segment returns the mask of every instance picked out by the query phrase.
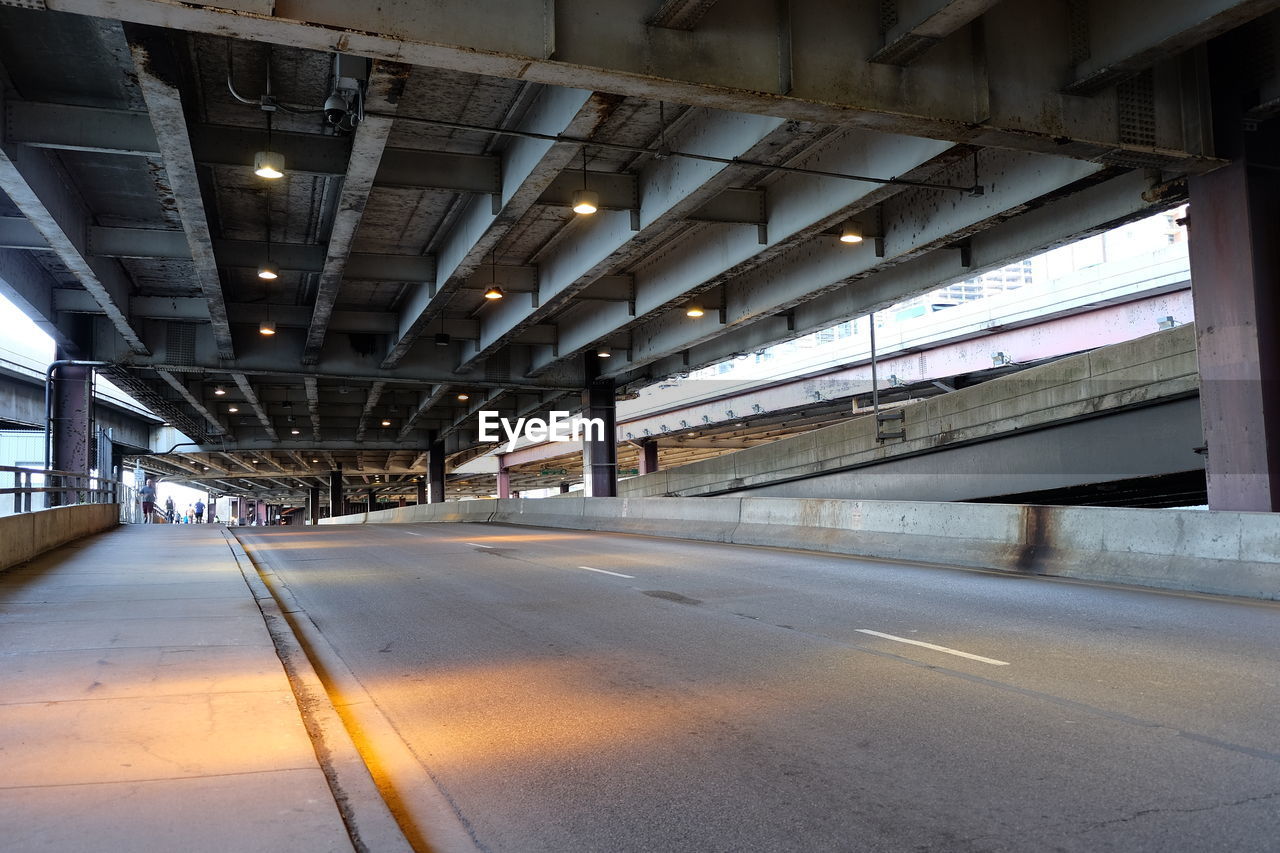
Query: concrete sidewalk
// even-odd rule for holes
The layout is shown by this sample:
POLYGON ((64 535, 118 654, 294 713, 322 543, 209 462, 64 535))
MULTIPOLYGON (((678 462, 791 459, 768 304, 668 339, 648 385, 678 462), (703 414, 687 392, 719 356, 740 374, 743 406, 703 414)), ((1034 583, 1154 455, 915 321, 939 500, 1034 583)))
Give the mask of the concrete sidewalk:
POLYGON ((408 849, 383 804, 368 787, 351 797, 333 771, 330 744, 323 745, 334 787, 327 780, 272 636, 284 623, 237 543, 219 525, 156 525, 124 527, 71 544, 0 574, 0 849, 16 851, 307 851, 408 849), (366 814, 364 839, 353 815, 366 814))

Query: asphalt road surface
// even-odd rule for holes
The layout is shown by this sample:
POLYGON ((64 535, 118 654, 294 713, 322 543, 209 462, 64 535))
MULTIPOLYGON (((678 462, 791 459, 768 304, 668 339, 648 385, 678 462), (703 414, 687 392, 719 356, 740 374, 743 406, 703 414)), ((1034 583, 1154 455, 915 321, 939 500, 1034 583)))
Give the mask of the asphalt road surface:
POLYGON ((538 851, 1280 851, 1280 609, 1278 605, 757 548, 632 536, 505 526, 435 524, 238 530, 252 554, 275 570, 434 779, 481 851, 538 851))

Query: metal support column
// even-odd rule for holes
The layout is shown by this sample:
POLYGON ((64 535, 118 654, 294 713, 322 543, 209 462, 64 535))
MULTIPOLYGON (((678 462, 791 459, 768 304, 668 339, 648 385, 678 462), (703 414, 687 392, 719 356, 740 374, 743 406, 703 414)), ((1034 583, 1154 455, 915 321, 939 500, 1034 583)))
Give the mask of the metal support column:
POLYGON ((1280 241, 1276 235, 1280 216, 1280 131, 1276 119, 1248 130, 1235 108, 1240 100, 1230 81, 1215 80, 1215 133, 1220 155, 1230 156, 1230 165, 1190 179, 1189 246, 1199 361, 1201 416, 1207 448, 1206 471, 1209 505, 1211 509, 1280 512, 1280 241))
POLYGON ((428 498, 429 503, 442 503, 445 499, 445 447, 443 441, 434 441, 429 445, 427 478, 428 498))
POLYGON ((510 482, 510 472, 505 462, 505 454, 499 454, 497 458, 498 462, 496 493, 496 497, 500 499, 507 499, 511 497, 510 482))
MULTIPOLYGON (((51 417, 52 465, 54 469, 87 476, 92 466, 92 437, 93 433, 92 398, 93 371, 91 367, 78 365, 60 365, 52 374, 52 413, 51 417)), ((49 505, 77 504, 75 493, 49 493, 49 505)), ((87 481, 79 481, 87 486, 87 481)), ((74 485, 75 481, 64 485, 74 485)))
POLYGON ((585 495, 592 497, 613 497, 617 495, 616 400, 614 385, 611 379, 594 377, 598 360, 593 356, 586 360, 588 384, 582 395, 583 415, 587 420, 583 436, 583 473, 585 495))
POLYGON ((656 440, 652 439, 646 439, 641 442, 639 446, 639 462, 638 469, 640 475, 657 472, 659 468, 658 446, 656 440))
POLYGON ((343 476, 340 468, 329 473, 329 504, 331 517, 337 517, 345 514, 345 508, 343 504, 343 476))
POLYGON ((421 478, 418 478, 415 483, 416 487, 416 499, 419 506, 427 503, 427 484, 425 480, 421 478))
POLYGON ((321 515, 321 491, 320 487, 312 487, 309 491, 308 509, 309 521, 310 525, 318 525, 321 515))

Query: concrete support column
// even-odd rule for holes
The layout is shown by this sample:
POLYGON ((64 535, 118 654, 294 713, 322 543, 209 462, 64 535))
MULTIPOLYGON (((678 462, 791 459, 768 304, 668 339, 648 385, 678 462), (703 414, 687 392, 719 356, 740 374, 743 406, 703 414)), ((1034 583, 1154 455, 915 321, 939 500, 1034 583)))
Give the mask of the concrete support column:
POLYGON ((560 494, 568 494, 570 490, 570 485, 567 481, 560 484, 559 490, 560 494))
POLYGON ((510 480, 510 473, 505 461, 505 454, 498 454, 498 465, 496 495, 498 499, 506 499, 511 497, 510 480))
POLYGON ((397 506, 402 507, 406 506, 407 500, 405 496, 402 495, 397 498, 397 506))
MULTIPOLYGON (((583 416, 588 420, 583 437, 583 466, 584 488, 586 496, 613 497, 617 495, 616 420, 616 397, 612 380, 596 378, 590 381, 582 396, 583 416), (603 431, 595 427, 596 422, 603 424, 603 431)), ((588 377, 595 366, 596 360, 593 356, 588 362, 588 377)))
POLYGON ((309 523, 313 525, 317 525, 321 516, 321 489, 318 487, 312 487, 309 491, 308 509, 309 523))
POLYGON ((639 446, 639 462, 638 466, 639 474, 642 475, 657 472, 659 469, 658 446, 656 440, 652 439, 646 439, 641 442, 639 446))
POLYGON ((1207 447, 1206 470, 1209 507, 1216 510, 1280 512, 1280 237, 1280 132, 1273 121, 1257 130, 1243 131, 1229 126, 1218 131, 1220 136, 1236 131, 1231 165, 1190 179, 1189 245, 1197 335, 1202 423, 1207 447))
POLYGON ((377 503, 376 494, 374 488, 367 489, 366 500, 366 512, 371 512, 375 511, 377 503))
POLYGON ((416 497, 418 505, 422 505, 427 503, 427 484, 425 480, 426 479, 418 478, 416 482, 416 497))
POLYGON ((337 517, 346 513, 343 504, 343 477, 340 469, 330 472, 329 479, 329 504, 331 517, 337 517))
POLYGON ((434 441, 429 445, 427 478, 428 498, 429 503, 442 503, 445 499, 445 447, 443 441, 434 441))
POLYGON ((263 526, 269 526, 270 522, 270 517, 269 508, 265 501, 258 500, 256 506, 255 516, 257 524, 263 526))
MULTIPOLYGON (((58 470, 87 475, 92 466, 91 442, 93 430, 92 415, 92 367, 65 365, 55 369, 52 382, 51 455, 51 467, 58 470)), ((64 505, 77 503, 74 493, 55 493, 48 493, 48 505, 64 505)), ((71 480, 66 483, 53 483, 52 485, 74 485, 79 481, 71 480)))

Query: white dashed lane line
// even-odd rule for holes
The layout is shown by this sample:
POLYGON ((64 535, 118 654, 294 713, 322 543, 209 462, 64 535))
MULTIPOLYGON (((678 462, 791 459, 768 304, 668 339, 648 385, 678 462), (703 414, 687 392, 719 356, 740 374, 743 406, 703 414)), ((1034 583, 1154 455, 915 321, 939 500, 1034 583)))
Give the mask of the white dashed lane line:
POLYGON ((603 574, 626 579, 634 579, 634 576, 619 573, 587 566, 578 566, 579 569, 603 574))
POLYGON ((858 632, 897 642, 913 645, 997 666, 1006 666, 1010 663, 961 651, 938 645, 888 634, 868 629, 856 629, 858 632))

